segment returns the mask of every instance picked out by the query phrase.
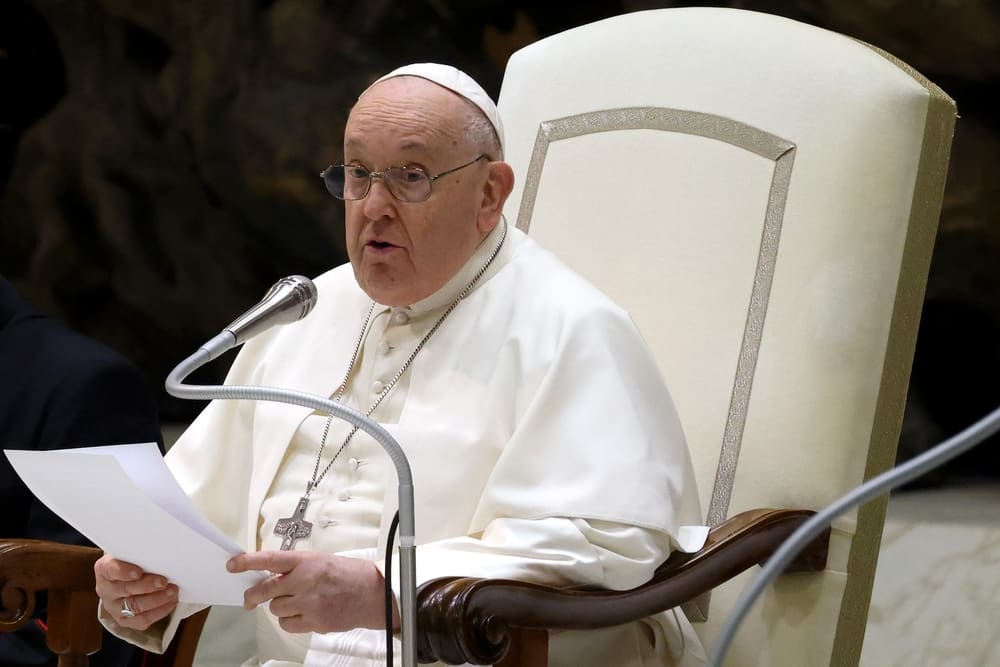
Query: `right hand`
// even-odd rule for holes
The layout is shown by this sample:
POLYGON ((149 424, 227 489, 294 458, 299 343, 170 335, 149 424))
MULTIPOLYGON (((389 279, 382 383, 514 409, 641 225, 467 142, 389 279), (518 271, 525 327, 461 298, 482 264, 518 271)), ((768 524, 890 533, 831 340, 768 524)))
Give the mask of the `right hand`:
POLYGON ((178 594, 177 586, 169 583, 165 577, 144 572, 141 568, 131 563, 116 559, 106 554, 97 560, 94 566, 96 584, 95 589, 106 612, 122 627, 143 631, 161 619, 169 615, 177 606, 178 594), (135 617, 126 617, 122 613, 125 600, 135 613, 135 617))

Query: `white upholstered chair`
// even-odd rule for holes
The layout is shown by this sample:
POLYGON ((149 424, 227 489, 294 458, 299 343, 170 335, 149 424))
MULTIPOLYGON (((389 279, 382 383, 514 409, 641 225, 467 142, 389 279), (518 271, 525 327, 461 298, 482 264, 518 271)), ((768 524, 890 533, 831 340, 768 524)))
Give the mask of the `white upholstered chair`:
MULTIPOLYGON (((936 86, 894 57, 852 38, 775 16, 740 10, 684 7, 627 14, 548 37, 513 54, 506 69, 499 102, 507 139, 507 158, 519 177, 506 216, 628 309, 651 346, 677 405, 695 463, 705 519, 711 526, 742 510, 764 507, 820 508, 893 463, 929 260, 937 225, 955 118, 955 104, 936 86)), ((822 573, 786 575, 759 601, 734 642, 727 665, 855 664, 860 654, 885 509, 884 498, 834 522, 826 568, 822 573)), ((752 572, 748 572, 686 606, 708 646, 752 572)))
MULTIPOLYGON (((955 115, 954 103, 939 89, 893 57, 852 39, 782 18, 739 10, 688 8, 630 13, 547 38, 513 54, 499 96, 508 154, 519 178, 506 216, 627 308, 649 342, 675 399, 695 461, 705 520, 718 528, 709 547, 688 563, 667 562, 662 587, 608 597, 552 592, 499 582, 462 580, 425 585, 419 594, 421 655, 463 661, 478 653, 504 652, 509 625, 517 642, 503 659, 505 665, 543 664, 546 636, 532 618, 566 612, 558 627, 586 627, 649 605, 683 602, 708 647, 752 572, 737 576, 705 596, 701 593, 764 557, 782 537, 780 521, 754 515, 752 532, 732 515, 756 508, 820 508, 893 463, 924 287, 940 206, 955 115)), ((822 572, 786 574, 758 603, 733 644, 727 665, 851 665, 859 658, 886 503, 874 502, 835 523, 822 572)), ((50 598, 50 632, 59 639, 65 665, 79 664, 99 633, 92 612, 96 602, 88 569, 98 552, 48 555, 49 545, 13 541, 0 545, 0 578, 4 583, 3 630, 26 621, 37 589, 63 590, 50 598), (83 614, 75 625, 51 611, 71 608, 83 614)), ((201 615, 181 640, 177 664, 189 664, 201 615)))

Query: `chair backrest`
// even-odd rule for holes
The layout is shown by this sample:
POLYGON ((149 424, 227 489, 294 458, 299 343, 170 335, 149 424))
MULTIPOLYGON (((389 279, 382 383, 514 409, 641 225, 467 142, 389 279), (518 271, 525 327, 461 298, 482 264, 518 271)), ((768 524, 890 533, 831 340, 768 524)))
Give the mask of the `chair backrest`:
MULTIPOLYGON (((841 35, 771 15, 739 10, 688 8, 636 12, 584 26, 538 41, 511 56, 498 101, 507 139, 507 158, 519 177, 506 216, 628 309, 645 336, 673 393, 694 459, 703 511, 712 525, 741 510, 760 507, 820 508, 893 463, 929 260, 937 223, 955 117, 954 103, 940 89, 888 54, 841 35)), ((885 506, 879 501, 835 523, 827 570, 820 575, 786 575, 759 601, 733 644, 731 664, 852 664, 860 653, 885 506)), ((723 586, 688 612, 708 619, 695 625, 708 646, 752 572, 723 586)))

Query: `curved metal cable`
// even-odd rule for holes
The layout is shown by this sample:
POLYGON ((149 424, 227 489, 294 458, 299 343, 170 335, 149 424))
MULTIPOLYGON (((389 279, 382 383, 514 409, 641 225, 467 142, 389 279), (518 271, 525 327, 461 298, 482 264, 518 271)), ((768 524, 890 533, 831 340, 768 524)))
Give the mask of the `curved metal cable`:
POLYGON ((808 520, 788 538, 766 563, 758 576, 741 594, 720 633, 708 663, 712 667, 720 667, 739 626, 757 599, 779 574, 784 571, 797 554, 841 514, 911 480, 916 478, 965 452, 1000 430, 1000 407, 994 410, 961 432, 920 455, 871 479, 838 499, 808 520))

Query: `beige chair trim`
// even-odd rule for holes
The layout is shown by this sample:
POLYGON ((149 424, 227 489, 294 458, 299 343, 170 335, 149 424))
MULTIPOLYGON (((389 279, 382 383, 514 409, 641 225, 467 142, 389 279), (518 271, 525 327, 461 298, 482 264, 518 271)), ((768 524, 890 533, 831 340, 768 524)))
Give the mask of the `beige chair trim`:
MULTIPOLYGON (((891 318, 885 358, 864 476, 867 480, 894 466, 902 421, 919 319, 922 307, 930 261, 940 214, 952 139, 957 116, 955 102, 938 87, 909 66, 883 50, 861 42, 897 66, 928 90, 930 97, 895 301, 891 318)), ((858 512, 857 526, 848 561, 848 574, 830 664, 838 666, 857 665, 860 660, 888 498, 884 496, 861 507, 858 512)))
MULTIPOLYGON (((528 231, 548 148, 555 141, 601 132, 638 129, 650 129, 700 136, 723 142, 775 161, 752 291, 735 375, 713 491, 706 519, 710 526, 718 526, 727 516, 738 460, 775 266, 788 189, 794 161, 795 145, 784 139, 728 118, 699 112, 659 107, 631 107, 596 111, 540 122, 527 173, 516 225, 524 232, 528 231)), ((704 621, 708 618, 709 597, 707 593, 686 605, 684 609, 691 621, 704 621)))

